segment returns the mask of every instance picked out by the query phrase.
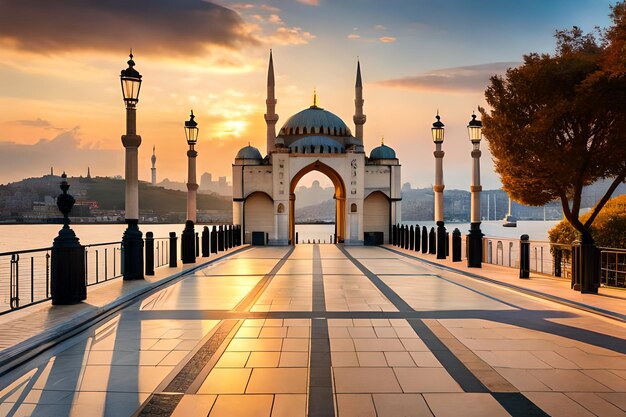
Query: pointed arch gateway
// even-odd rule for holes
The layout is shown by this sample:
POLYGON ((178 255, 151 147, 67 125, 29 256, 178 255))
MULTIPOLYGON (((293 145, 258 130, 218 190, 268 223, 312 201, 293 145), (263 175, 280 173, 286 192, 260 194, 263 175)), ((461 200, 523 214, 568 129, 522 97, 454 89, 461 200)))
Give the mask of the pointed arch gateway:
POLYGON ((335 188, 336 211, 335 214, 335 233, 338 243, 344 242, 345 236, 345 218, 346 188, 344 182, 340 174, 331 167, 318 160, 302 168, 302 169, 295 174, 290 183, 289 214, 289 238, 290 242, 295 243, 295 190, 298 183, 303 176, 313 171, 317 171, 326 175, 332 182, 335 188))

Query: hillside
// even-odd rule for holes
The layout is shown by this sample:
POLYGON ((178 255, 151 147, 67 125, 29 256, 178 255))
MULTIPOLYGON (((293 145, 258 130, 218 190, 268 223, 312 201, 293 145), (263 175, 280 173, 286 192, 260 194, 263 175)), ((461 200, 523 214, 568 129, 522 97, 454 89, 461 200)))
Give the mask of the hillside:
MULTIPOLYGON (((169 213, 176 212, 184 212, 186 209, 186 192, 166 189, 161 187, 154 187, 145 182, 140 182, 139 192, 140 198, 140 210, 152 210, 158 215, 162 216, 169 213)), ((86 199, 97 201, 101 209, 106 210, 124 210, 124 189, 125 185, 123 180, 112 179, 108 178, 97 178, 86 188, 86 199)), ((197 194, 197 206, 198 210, 232 210, 232 199, 215 195, 197 194)))

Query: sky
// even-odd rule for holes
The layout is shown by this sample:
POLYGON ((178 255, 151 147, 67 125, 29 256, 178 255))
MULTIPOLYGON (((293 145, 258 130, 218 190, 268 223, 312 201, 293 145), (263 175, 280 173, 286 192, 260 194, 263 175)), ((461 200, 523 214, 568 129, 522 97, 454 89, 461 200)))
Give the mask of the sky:
MULTIPOLYGON (((193 108, 199 126, 198 171, 229 177, 236 150, 249 143, 266 153, 264 118, 268 53, 273 49, 279 120, 276 131, 292 115, 312 104, 313 89, 317 89, 318 105, 338 115, 353 129, 355 71, 357 59, 361 62, 365 104, 364 144, 367 154, 383 140, 394 149, 402 165, 402 181, 417 187, 428 187, 434 182, 434 151, 430 130, 437 110, 446 127, 444 169, 446 188, 468 189, 472 162, 466 126, 477 106, 486 106, 484 94, 489 78, 521 63, 524 53, 553 53, 555 30, 578 26, 587 31, 610 25, 610 2, 595 0, 473 0, 267 0, 256 2, 221 0, 106 0, 0 0, 0 184, 49 173, 51 166, 72 176, 85 175, 89 166, 93 176, 123 175, 124 151, 120 138, 125 128, 125 114, 119 79, 120 70, 125 69, 130 47, 143 80, 137 111, 137 131, 142 137, 139 158, 139 179, 149 180, 151 148, 156 145, 158 179, 185 181, 187 173, 186 144, 183 126, 193 108)), ((485 189, 500 187, 486 144, 483 140, 482 182, 485 189)), ((301 186, 319 179, 324 187, 331 182, 321 175, 306 175, 301 186)))

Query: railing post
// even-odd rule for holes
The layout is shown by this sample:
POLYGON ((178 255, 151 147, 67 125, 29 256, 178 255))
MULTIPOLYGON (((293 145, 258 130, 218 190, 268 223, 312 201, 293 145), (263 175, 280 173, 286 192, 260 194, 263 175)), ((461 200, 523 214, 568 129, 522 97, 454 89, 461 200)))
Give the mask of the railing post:
POLYGON ((210 248, 212 253, 218 253, 218 233, 216 225, 213 225, 210 237, 210 248))
POLYGON ((529 237, 526 233, 520 236, 520 273, 519 278, 529 278, 530 268, 530 246, 529 237))
POLYGON ((426 226, 423 226, 422 229, 422 240, 421 244, 422 248, 421 250, 422 254, 424 254, 428 253, 428 232, 426 226))
POLYGON ((461 246, 462 242, 461 237, 461 233, 459 229, 455 228, 452 234, 452 261, 455 262, 460 262, 461 260, 461 246))
POLYGON ((201 242, 202 240, 202 257, 209 257, 210 255, 210 234, 209 230, 207 226, 204 226, 203 228, 201 242))
POLYGON ((153 232, 147 232, 145 236, 145 275, 154 275, 154 241, 153 232))
POLYGON ((220 251, 220 252, 225 250, 225 237, 223 225, 221 225, 219 226, 218 235, 218 251, 220 251))
POLYGON ((421 243, 421 235, 420 230, 421 230, 419 225, 416 225, 415 230, 415 251, 418 252, 420 251, 421 243))
POLYGON ((434 227, 431 227, 429 234, 429 254, 436 254, 436 236, 435 232, 434 227))
POLYGON ((187 220, 183 231, 181 237, 181 256, 183 264, 195 263, 196 260, 195 255, 195 237, 194 224, 192 220, 187 220))
POLYGON ((196 257, 199 257, 200 255, 200 242, 199 233, 197 232, 195 232, 195 253, 196 257))
POLYGON ((170 232, 169 235, 169 249, 170 247, 169 256, 169 267, 173 268, 177 267, 177 237, 175 232, 170 232))
POLYGON ((409 235, 409 245, 408 249, 412 251, 413 250, 414 250, 415 235, 414 226, 412 225, 410 226, 409 235))
POLYGON ((298 244, 299 242, 299 232, 296 232, 295 235, 295 244, 298 244))

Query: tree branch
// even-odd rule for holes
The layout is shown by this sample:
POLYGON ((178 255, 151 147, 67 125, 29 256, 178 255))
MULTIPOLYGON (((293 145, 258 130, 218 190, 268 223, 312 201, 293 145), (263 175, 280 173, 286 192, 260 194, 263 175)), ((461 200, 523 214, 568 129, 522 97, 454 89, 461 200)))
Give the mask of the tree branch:
POLYGON ((596 205, 591 215, 585 223, 584 225, 585 229, 589 228, 599 213, 606 203, 610 198, 615 189, 624 181, 625 176, 623 174, 618 176, 617 176, 607 191, 604 195, 596 205))

